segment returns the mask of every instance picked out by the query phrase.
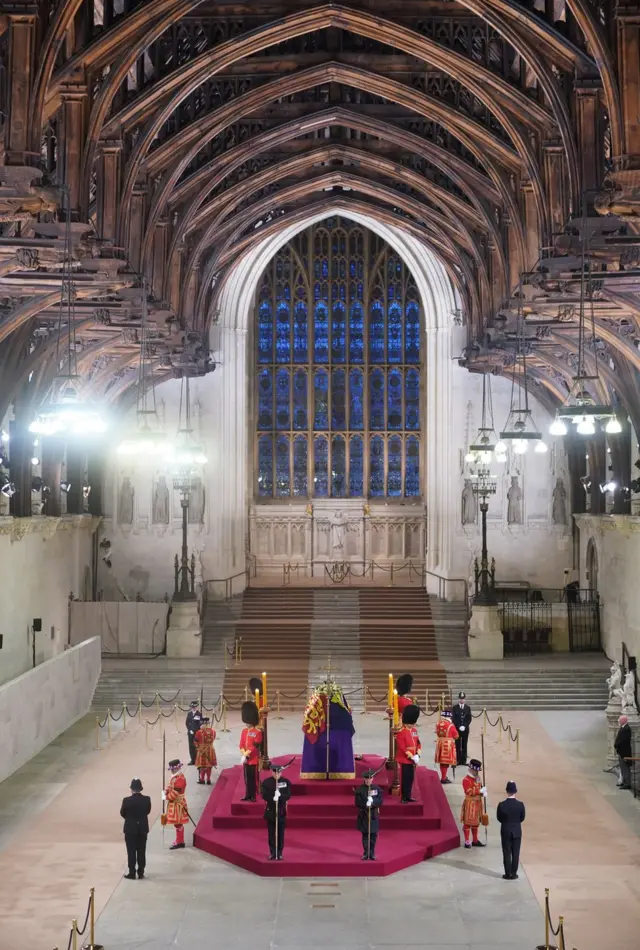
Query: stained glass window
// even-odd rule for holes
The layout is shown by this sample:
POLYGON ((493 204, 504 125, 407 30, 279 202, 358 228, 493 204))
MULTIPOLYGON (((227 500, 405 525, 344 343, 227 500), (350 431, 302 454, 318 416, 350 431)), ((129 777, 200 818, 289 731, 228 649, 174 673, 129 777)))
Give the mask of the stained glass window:
POLYGON ((419 498, 421 494, 420 432, 421 426, 421 305, 416 285, 400 258, 379 237, 348 220, 332 217, 299 233, 277 253, 265 270, 257 295, 255 373, 257 496, 261 499, 319 497, 419 498))

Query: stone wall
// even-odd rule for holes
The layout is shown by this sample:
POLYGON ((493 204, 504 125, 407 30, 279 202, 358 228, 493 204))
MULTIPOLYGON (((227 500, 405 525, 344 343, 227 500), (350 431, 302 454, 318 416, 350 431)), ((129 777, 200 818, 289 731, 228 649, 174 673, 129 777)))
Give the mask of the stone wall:
POLYGON ((580 532, 580 582, 582 587, 596 587, 601 599, 601 627, 605 652, 613 659, 621 660, 621 643, 625 642, 631 655, 640 656, 640 586, 639 582, 640 550, 640 517, 635 516, 613 515, 594 516, 585 514, 574 516, 580 532))
POLYGON ((165 649, 169 605, 165 603, 121 602, 99 601, 95 602, 73 602, 70 606, 70 642, 75 645, 85 639, 87 630, 92 630, 101 640, 102 652, 108 654, 159 654, 165 649))
POLYGON ((41 751, 89 710, 101 667, 100 639, 96 637, 83 642, 0 687, 0 783, 41 751))
MULTIPOLYGON (((69 515, 58 518, 35 517, 15 519, 11 517, 0 517, 0 563, 2 567, 2 610, 0 614, 0 632, 3 636, 3 645, 0 651, 0 683, 12 680, 32 667, 32 623, 35 618, 42 619, 42 631, 36 634, 36 663, 40 664, 62 652, 68 641, 69 623, 69 595, 83 599, 92 596, 92 535, 97 530, 98 520, 88 515, 78 516, 69 515)), ((91 630, 86 630, 83 637, 91 636, 91 630)))

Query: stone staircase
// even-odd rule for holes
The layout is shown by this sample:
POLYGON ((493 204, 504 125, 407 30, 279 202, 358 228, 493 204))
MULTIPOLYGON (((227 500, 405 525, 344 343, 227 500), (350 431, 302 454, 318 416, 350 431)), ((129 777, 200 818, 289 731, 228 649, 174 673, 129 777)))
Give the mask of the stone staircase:
POLYGON ((207 668, 177 669, 159 657, 153 665, 145 668, 138 665, 139 661, 119 660, 115 669, 112 661, 103 669, 94 694, 93 705, 97 710, 111 709, 116 714, 125 701, 130 711, 137 709, 140 695, 148 705, 153 702, 157 690, 163 699, 171 702, 163 703, 164 711, 175 702, 184 708, 193 700, 199 700, 202 688, 204 704, 210 707, 218 700, 223 683, 223 670, 207 668), (177 699, 172 699, 180 689, 177 699))
POLYGON ((447 663, 447 676, 454 698, 462 688, 466 693, 468 701, 475 713, 484 707, 490 710, 605 710, 608 694, 605 681, 608 670, 604 657, 571 657, 578 661, 572 665, 570 659, 551 656, 545 661, 507 661, 499 668, 486 664, 456 666, 452 663, 447 663))
POLYGON ((309 661, 308 684, 310 690, 325 679, 329 662, 354 711, 361 711, 363 707, 363 697, 362 693, 363 679, 360 655, 360 606, 357 589, 316 589, 314 593, 314 617, 311 629, 311 644, 309 661))

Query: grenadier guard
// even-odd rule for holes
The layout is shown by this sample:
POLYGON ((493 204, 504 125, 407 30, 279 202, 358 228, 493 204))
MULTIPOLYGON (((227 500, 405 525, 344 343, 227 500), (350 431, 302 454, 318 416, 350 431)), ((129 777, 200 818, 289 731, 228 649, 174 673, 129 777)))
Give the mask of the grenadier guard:
POLYGON ((258 708, 254 702, 248 701, 243 703, 241 710, 241 716, 245 726, 241 734, 239 745, 244 772, 245 786, 245 795, 241 801, 255 802, 257 792, 260 751, 263 740, 263 733, 259 726, 260 717, 258 708))
POLYGON ((415 699, 409 695, 413 684, 413 676, 410 674, 402 674, 397 678, 396 685, 398 711, 401 719, 404 709, 411 705, 415 705, 415 699))
POLYGON ((462 787, 465 795, 461 811, 461 821, 463 828, 465 848, 476 847, 484 847, 483 843, 478 840, 478 828, 482 822, 483 810, 483 798, 486 794, 486 790, 482 785, 479 775, 483 763, 476 759, 469 759, 469 771, 462 781, 462 787))
POLYGON ((199 771, 199 777, 198 784, 207 784, 211 785, 211 776, 212 768, 217 766, 217 759, 213 743, 216 737, 216 731, 209 725, 210 721, 209 717, 203 717, 201 728, 195 733, 196 753, 196 766, 199 771))
POLYGON ((456 740, 459 734, 456 728, 451 721, 451 712, 443 710, 435 728, 437 738, 435 752, 435 763, 440 765, 441 784, 450 784, 451 780, 447 776, 449 766, 456 766, 457 762, 456 753, 456 740))
POLYGON ((417 705, 408 705, 404 710, 402 716, 402 726, 396 731, 395 754, 395 760, 401 768, 401 803, 407 803, 415 801, 411 796, 416 768, 420 760, 421 744, 418 732, 415 726, 421 712, 417 705))
POLYGON ((180 759, 173 759, 167 764, 172 776, 162 797, 168 804, 164 823, 175 826, 175 840, 170 850, 185 848, 184 835, 184 825, 189 821, 189 814, 185 795, 187 782, 182 770, 183 766, 180 759))

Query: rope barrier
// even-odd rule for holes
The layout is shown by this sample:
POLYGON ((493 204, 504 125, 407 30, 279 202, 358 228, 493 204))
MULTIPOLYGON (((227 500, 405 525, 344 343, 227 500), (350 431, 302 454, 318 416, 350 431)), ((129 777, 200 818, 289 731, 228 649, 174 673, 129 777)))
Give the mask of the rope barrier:
POLYGON ((545 933, 544 944, 538 946, 535 950, 566 950, 565 936, 564 931, 564 917, 559 915, 557 927, 554 928, 550 910, 549 888, 545 888, 545 901, 544 918, 545 933), (551 939, 558 936, 558 947, 551 943, 551 939))
MULTIPOLYGON (((72 919, 67 946, 67 950, 77 950, 78 944, 78 937, 82 937, 89 927, 89 941, 85 946, 85 950, 103 950, 103 947, 95 942, 95 888, 91 887, 90 892, 87 909, 83 925, 79 928, 77 918, 72 919)), ((58 950, 57 946, 54 950, 58 950)))

